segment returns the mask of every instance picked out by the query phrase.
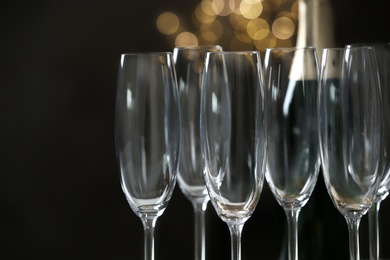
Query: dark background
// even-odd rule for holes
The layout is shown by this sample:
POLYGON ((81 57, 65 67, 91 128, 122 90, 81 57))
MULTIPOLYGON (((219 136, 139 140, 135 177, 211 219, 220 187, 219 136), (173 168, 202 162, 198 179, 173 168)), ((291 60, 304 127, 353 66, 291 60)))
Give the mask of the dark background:
MULTIPOLYGON (((0 3, 0 147, 1 151, 0 176, 0 259, 142 259, 143 247, 143 232, 141 222, 130 209, 121 190, 115 155, 113 127, 115 91, 120 54, 135 51, 171 51, 166 38, 157 31, 155 24, 157 15, 167 10, 189 16, 199 1, 158 0, 32 1, 6 1, 0 3)), ((320 178, 311 199, 301 212, 299 226, 300 259, 348 259, 348 239, 346 222, 331 203, 320 178)), ((266 185, 255 213, 244 226, 242 247, 243 259, 278 259, 285 250, 285 215, 266 185)), ((335 38, 338 45, 355 42, 390 41, 389 12, 384 1, 335 1, 335 38)), ((167 209, 157 222, 156 235, 156 260, 193 259, 193 208, 177 188, 167 209)), ((207 259, 230 259, 230 246, 228 227, 217 217, 210 203, 207 213, 207 259)), ((381 207, 382 258, 390 258, 389 242, 390 238, 390 203, 385 199, 381 207)), ((360 231, 362 258, 368 258, 367 229, 367 217, 363 217, 360 231)))

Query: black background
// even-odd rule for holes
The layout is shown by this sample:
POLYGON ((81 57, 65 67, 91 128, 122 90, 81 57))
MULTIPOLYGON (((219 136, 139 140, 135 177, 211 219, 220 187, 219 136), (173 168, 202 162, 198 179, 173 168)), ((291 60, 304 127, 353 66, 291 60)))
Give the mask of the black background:
MULTIPOLYGON (((155 24, 158 14, 168 10, 188 17, 199 1, 157 0, 60 1, 3 1, 0 5, 0 159, 0 259, 142 259, 143 247, 143 232, 141 222, 130 209, 121 190, 115 155, 113 128, 115 90, 120 54, 135 51, 171 51, 166 38, 157 31, 155 24)), ((299 224, 300 259, 348 259, 348 239, 346 222, 331 203, 320 177, 312 198, 302 211, 299 224)), ((337 45, 356 42, 377 42, 390 40, 389 14, 384 1, 335 1, 335 36, 337 45)), ((243 259, 276 259, 283 254, 286 222, 284 213, 266 185, 255 213, 244 227, 242 248, 243 259)), ((193 208, 177 188, 167 209, 157 222, 156 233, 156 259, 193 259, 193 208)), ((229 228, 217 217, 210 203, 207 213, 207 259, 230 259, 229 228)), ((390 239, 390 205, 386 199, 381 206, 380 220, 382 240, 382 257, 390 259, 390 250, 387 246, 390 239)), ((361 258, 368 258, 367 229, 367 217, 363 217, 360 230, 361 258)))

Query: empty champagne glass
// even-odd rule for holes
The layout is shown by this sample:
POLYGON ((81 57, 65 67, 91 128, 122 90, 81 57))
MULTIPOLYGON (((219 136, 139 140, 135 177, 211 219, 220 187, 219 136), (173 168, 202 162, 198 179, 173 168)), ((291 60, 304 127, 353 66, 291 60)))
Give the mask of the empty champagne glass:
POLYGON ((142 221, 144 229, 144 260, 154 260, 154 232, 157 218, 162 215, 168 204, 175 186, 179 160, 180 134, 180 115, 179 98, 172 55, 172 53, 131 53, 122 55, 120 64, 117 88, 115 119, 115 141, 122 189, 131 208, 142 221))
POLYGON ((321 159, 324 179, 329 195, 338 211, 345 217, 349 232, 349 241, 350 259, 360 259, 359 244, 359 227, 362 216, 369 210, 376 196, 381 175, 383 144, 383 131, 382 108, 375 55, 371 48, 360 48, 349 47, 345 48, 324 48, 322 57, 319 99, 319 128, 321 159))
POLYGON ((256 207, 263 187, 265 166, 266 151, 265 100, 260 53, 256 51, 243 51, 241 52, 208 52, 206 56, 201 95, 201 119, 200 124, 202 161, 205 180, 211 202, 219 217, 228 225, 231 236, 231 259, 236 260, 241 259, 241 237, 244 224, 250 218, 256 207))
POLYGON ((222 47, 217 45, 204 45, 193 47, 178 47, 174 48, 173 53, 180 98, 181 118, 181 140, 180 159, 178 177, 178 183, 181 190, 185 196, 192 204, 194 211, 195 222, 194 229, 195 243, 194 260, 204 260, 206 255, 205 230, 205 214, 209 200, 207 189, 204 180, 201 160, 200 143, 200 105, 201 81, 204 65, 204 59, 206 51, 222 51, 222 47))
MULTIPOLYGON (((368 213, 369 227, 370 259, 380 260, 380 243, 379 220, 379 213, 381 201, 382 201, 389 195, 390 181, 390 173, 389 169, 390 165, 390 132, 386 129, 390 129, 390 102, 383 102, 384 118, 384 125, 385 129, 383 139, 384 138, 383 144, 384 154, 382 172, 383 172, 380 184, 379 185, 378 192, 368 213)), ((368 46, 372 48, 376 55, 378 66, 381 90, 383 100, 390 100, 390 43, 362 43, 358 44, 347 45, 353 47, 357 47, 368 46)))
POLYGON ((286 213, 288 226, 288 256, 289 260, 298 259, 298 221, 299 213, 309 199, 315 187, 320 167, 317 122, 318 63, 316 49, 312 47, 292 48, 274 48, 266 49, 264 65, 265 75, 268 118, 267 142, 268 148, 266 179, 274 196, 286 213))

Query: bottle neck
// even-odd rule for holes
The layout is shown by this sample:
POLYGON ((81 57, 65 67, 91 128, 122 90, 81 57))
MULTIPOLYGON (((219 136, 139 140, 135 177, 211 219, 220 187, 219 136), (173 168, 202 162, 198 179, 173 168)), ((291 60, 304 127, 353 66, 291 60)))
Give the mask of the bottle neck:
POLYGON ((317 48, 318 57, 321 57, 322 49, 328 47, 335 47, 334 33, 333 12, 333 8, 330 2, 332 0, 298 0, 298 27, 296 47, 312 46, 317 48))

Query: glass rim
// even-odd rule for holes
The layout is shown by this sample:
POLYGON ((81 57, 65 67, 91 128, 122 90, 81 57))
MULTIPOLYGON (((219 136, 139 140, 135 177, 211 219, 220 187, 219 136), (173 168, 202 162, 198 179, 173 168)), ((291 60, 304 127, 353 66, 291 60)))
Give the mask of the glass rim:
POLYGON ((390 46, 390 42, 386 42, 386 41, 384 42, 359 42, 347 44, 345 45, 346 49, 348 47, 369 47, 386 46, 390 46))
POLYGON ((352 46, 346 45, 344 49, 347 50, 374 50, 374 46, 352 46))
POLYGON ((343 51, 347 48, 343 47, 326 47, 322 48, 322 51, 328 50, 337 51, 343 51))
POLYGON ((203 45, 194 45, 184 46, 180 46, 174 47, 174 50, 194 50, 203 49, 219 47, 222 49, 222 46, 217 44, 207 44, 203 45))
POLYGON ((312 46, 304 46, 300 47, 294 46, 290 46, 292 47, 273 47, 265 48, 265 51, 269 51, 276 50, 284 51, 301 50, 316 50, 316 47, 312 46))
POLYGON ((260 51, 256 50, 238 50, 236 51, 231 50, 227 51, 222 51, 206 52, 207 55, 207 53, 215 55, 216 54, 260 54, 260 51))
POLYGON ((168 51, 155 51, 157 52, 151 51, 142 51, 138 52, 134 52, 122 53, 121 55, 122 57, 129 56, 157 56, 168 55, 172 55, 172 52, 168 51))

